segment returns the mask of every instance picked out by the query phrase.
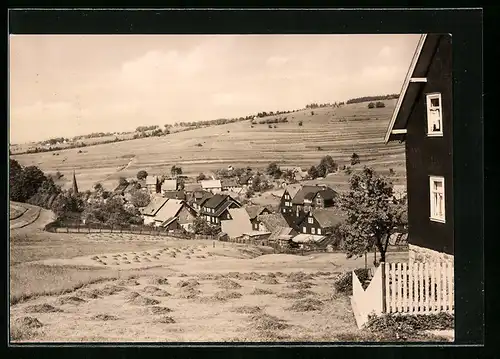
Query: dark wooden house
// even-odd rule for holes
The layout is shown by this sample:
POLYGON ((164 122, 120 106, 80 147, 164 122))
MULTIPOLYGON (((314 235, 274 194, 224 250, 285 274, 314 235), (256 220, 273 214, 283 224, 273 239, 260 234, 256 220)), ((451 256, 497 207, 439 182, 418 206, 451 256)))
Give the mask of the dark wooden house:
POLYGON ((316 235, 322 235, 326 236, 332 234, 335 227, 341 224, 345 217, 341 212, 337 210, 332 208, 324 209, 319 208, 317 209, 313 209, 306 214, 305 216, 301 216, 301 220, 297 224, 300 233, 316 235))
POLYGON ((232 219, 229 213, 229 209, 234 208, 240 208, 241 204, 230 196, 226 195, 216 194, 205 202, 202 207, 200 214, 206 221, 212 224, 220 225, 221 220, 225 220, 232 219))
POLYGON ((246 206, 245 208, 249 216, 250 220, 252 224, 252 230, 257 231, 261 230, 261 222, 258 217, 261 215, 270 214, 273 212, 268 208, 264 206, 254 205, 250 205, 252 206, 246 206))
POLYGON ((453 161, 452 146, 453 132, 452 65, 452 40, 450 35, 428 34, 420 38, 385 137, 385 142, 400 141, 405 143, 408 205, 408 241, 410 249, 410 261, 427 261, 431 259, 452 260, 454 252, 453 179, 453 161))

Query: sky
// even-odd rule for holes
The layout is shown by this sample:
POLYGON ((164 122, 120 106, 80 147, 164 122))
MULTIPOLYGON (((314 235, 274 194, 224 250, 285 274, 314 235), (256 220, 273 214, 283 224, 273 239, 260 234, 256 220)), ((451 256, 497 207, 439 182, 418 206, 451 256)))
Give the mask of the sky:
POLYGON ((126 35, 11 35, 9 39, 10 142, 14 144, 63 136, 68 137, 95 132, 118 132, 134 130, 138 126, 171 124, 182 121, 196 121, 245 116, 263 111, 291 110, 301 108, 312 102, 320 103, 342 101, 355 97, 399 93, 420 35, 408 35, 126 35))

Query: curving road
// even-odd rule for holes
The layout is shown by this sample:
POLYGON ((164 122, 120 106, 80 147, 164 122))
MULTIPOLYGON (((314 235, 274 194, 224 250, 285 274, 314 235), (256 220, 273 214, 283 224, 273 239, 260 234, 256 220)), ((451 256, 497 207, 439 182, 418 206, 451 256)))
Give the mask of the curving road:
POLYGON ((54 215, 52 211, 40 208, 40 207, 24 203, 10 202, 16 207, 23 207, 27 210, 20 216, 16 218, 9 221, 11 231, 18 231, 22 229, 27 231, 38 230, 43 230, 44 226, 48 223, 54 220, 54 215))

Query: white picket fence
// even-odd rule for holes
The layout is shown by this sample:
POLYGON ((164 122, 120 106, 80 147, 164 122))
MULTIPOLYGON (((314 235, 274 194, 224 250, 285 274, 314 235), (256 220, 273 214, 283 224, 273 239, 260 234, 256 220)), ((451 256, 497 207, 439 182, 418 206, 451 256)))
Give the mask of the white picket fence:
POLYGON ((385 313, 398 313, 421 314, 445 312, 454 313, 454 272, 452 263, 440 262, 430 262, 428 263, 384 263, 385 281, 385 313))
POLYGON ((429 314, 443 312, 454 313, 454 269, 452 263, 442 262, 431 262, 427 263, 383 263, 376 269, 373 277, 367 288, 363 289, 357 276, 353 271, 353 294, 351 298, 351 303, 358 327, 362 327, 368 320, 368 315, 393 314, 405 315, 414 314, 429 314))

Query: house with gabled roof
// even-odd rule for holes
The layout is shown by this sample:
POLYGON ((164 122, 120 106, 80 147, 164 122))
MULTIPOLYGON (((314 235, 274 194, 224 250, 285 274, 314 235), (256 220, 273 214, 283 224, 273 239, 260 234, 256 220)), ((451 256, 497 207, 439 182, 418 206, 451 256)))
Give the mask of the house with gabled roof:
POLYGON ((202 185, 198 183, 186 183, 184 186, 184 191, 187 193, 192 193, 197 191, 201 191, 202 189, 202 185))
POLYGON ((167 198, 153 196, 150 202, 146 207, 142 208, 139 210, 144 220, 144 224, 146 225, 155 223, 155 219, 158 212, 165 204, 168 200, 167 198))
POLYGON ((231 219, 221 220, 221 231, 227 234, 229 238, 233 239, 241 237, 246 233, 252 232, 252 224, 249 217, 248 213, 245 208, 230 208, 228 211, 230 215, 231 219))
POLYGON ((271 232, 271 233, 268 239, 271 241, 275 241, 277 242, 290 240, 292 237, 298 233, 294 228, 290 227, 287 221, 284 216, 280 213, 271 213, 269 214, 263 214, 258 216, 259 224, 259 230, 271 232))
POLYGON ((345 214, 336 208, 331 208, 323 209, 319 208, 310 210, 305 216, 302 216, 300 222, 296 222, 299 229, 300 233, 306 234, 319 235, 329 235, 333 233, 334 229, 342 223, 346 219, 345 214))
POLYGON ((206 221, 212 224, 220 225, 221 220, 231 219, 229 209, 234 208, 238 208, 242 207, 241 204, 230 196, 228 195, 216 194, 209 199, 203 204, 200 214, 206 221))
POLYGON ((181 190, 176 190, 178 191, 167 191, 163 192, 163 197, 171 199, 186 200, 186 195, 185 191, 181 190))
POLYGON ((258 216, 265 214, 271 214, 272 212, 269 208, 265 206, 255 205, 247 205, 249 206, 245 206, 245 211, 246 210, 249 216, 250 220, 252 224, 252 228, 255 232, 256 231, 260 230, 261 225, 260 227, 261 222, 258 218, 258 216))
POLYGON ((338 197, 338 193, 330 187, 325 187, 319 190, 316 188, 312 191, 308 192, 304 197, 303 204, 305 213, 314 208, 326 208, 331 207, 335 205, 335 201, 338 197))
POLYGON ((203 190, 211 192, 215 194, 216 193, 220 193, 222 190, 222 185, 220 180, 201 180, 200 183, 202 187, 203 190))
POLYGON ((420 38, 404 82, 384 139, 385 143, 398 141, 405 143, 408 211, 408 237, 410 261, 422 262, 435 259, 453 262, 454 248, 453 148, 452 39, 450 34, 424 34, 420 38))
POLYGON ((168 199, 164 205, 159 210, 156 214, 154 220, 157 226, 171 230, 183 229, 189 232, 192 231, 192 226, 197 214, 195 210, 190 207, 184 200, 168 199))
POLYGON ((289 218, 289 223, 292 221, 296 222, 300 217, 309 211, 314 208, 326 208, 334 206, 338 193, 326 185, 300 185, 297 184, 286 187, 280 203, 280 211, 284 216, 289 218))
POLYGON ((147 176, 145 181, 145 185, 147 189, 151 194, 160 193, 161 191, 161 187, 160 178, 157 176, 147 176))
POLYGON ((230 178, 225 178, 221 180, 221 187, 222 191, 231 191, 236 193, 240 193, 242 191, 242 187, 241 186, 236 179, 230 178))
POLYGON ((203 206, 206 202, 207 201, 215 195, 210 192, 209 192, 201 190, 202 191, 197 191, 192 193, 189 198, 188 200, 188 204, 198 212, 200 212, 203 206))
POLYGON ((178 183, 177 179, 165 179, 161 185, 161 193, 163 194, 166 192, 173 192, 178 190, 178 183))
POLYGON ((284 214, 285 215, 290 215, 294 212, 293 209, 292 200, 301 189, 303 187, 299 184, 292 184, 288 186, 285 189, 280 201, 280 212, 284 214))

